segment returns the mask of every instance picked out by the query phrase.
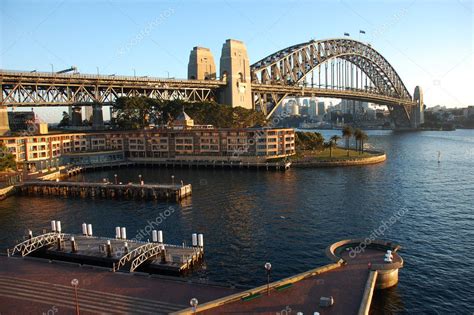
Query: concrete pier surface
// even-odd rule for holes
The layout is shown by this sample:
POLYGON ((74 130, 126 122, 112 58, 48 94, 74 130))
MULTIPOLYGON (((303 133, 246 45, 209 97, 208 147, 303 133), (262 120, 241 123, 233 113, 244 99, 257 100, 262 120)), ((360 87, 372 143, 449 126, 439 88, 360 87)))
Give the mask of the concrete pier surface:
POLYGON ((241 292, 200 305, 194 311, 191 307, 174 313, 177 314, 234 314, 295 314, 299 312, 306 314, 343 314, 347 315, 354 314, 364 315, 369 313, 373 292, 376 288, 384 288, 395 285, 398 281, 398 269, 403 266, 403 259, 395 252, 401 247, 397 244, 376 240, 367 244, 362 240, 355 239, 337 242, 328 247, 326 252, 328 257, 336 262, 300 274, 249 290, 241 292), (323 306, 320 299, 330 298, 334 303, 330 306, 323 306), (385 258, 387 250, 393 251, 391 261, 386 263, 385 258), (378 280, 378 275, 385 272, 389 272, 389 277, 383 276, 378 280), (392 274, 396 270, 396 277, 392 274))
POLYGON ((82 266, 77 264, 60 262, 50 262, 34 258, 0 257, 0 314, 23 314, 45 312, 54 307, 61 308, 66 313, 72 313, 75 305, 71 281, 76 278, 79 282, 79 302, 82 314, 118 313, 139 314, 160 314, 164 313, 181 314, 288 314, 349 314, 368 315, 374 290, 395 286, 398 281, 398 270, 403 267, 403 260, 397 253, 400 245, 375 239, 370 241, 354 239, 339 241, 329 246, 326 251, 327 257, 335 262, 278 281, 266 283, 248 290, 225 287, 214 284, 178 281, 179 278, 156 276, 143 273, 112 273, 107 269, 82 266), (196 308, 189 307, 192 298, 197 299, 198 303, 196 308))
POLYGON ((238 289, 208 284, 202 284, 186 281, 182 278, 175 278, 136 273, 111 273, 109 269, 83 266, 68 263, 54 262, 50 263, 46 260, 33 258, 8 258, 0 254, 0 311, 1 315, 34 314, 75 314, 75 305, 74 292, 71 282, 74 278, 78 280, 78 298, 81 315, 94 314, 167 314, 187 307, 191 298, 196 298, 203 302, 209 301, 238 292, 238 289))

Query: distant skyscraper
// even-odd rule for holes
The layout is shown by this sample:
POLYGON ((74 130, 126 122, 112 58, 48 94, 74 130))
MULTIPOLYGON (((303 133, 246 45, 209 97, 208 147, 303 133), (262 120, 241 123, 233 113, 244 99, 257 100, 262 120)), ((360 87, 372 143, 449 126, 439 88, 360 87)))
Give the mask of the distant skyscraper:
POLYGON ((309 106, 308 115, 312 118, 313 118, 319 115, 318 111, 318 107, 317 100, 315 99, 311 99, 309 102, 309 106))
POLYGON ((318 109, 317 111, 319 116, 323 116, 326 113, 325 104, 324 102, 318 102, 318 109))

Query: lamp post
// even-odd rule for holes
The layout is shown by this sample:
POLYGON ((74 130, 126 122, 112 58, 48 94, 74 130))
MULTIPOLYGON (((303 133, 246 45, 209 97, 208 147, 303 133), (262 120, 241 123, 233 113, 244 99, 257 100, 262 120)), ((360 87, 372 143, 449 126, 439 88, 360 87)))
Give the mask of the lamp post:
POLYGON ((142 179, 142 175, 141 174, 137 175, 139 176, 139 182, 141 185, 142 179))
POLYGON ((114 174, 115 182, 116 186, 118 183, 118 175, 116 174, 114 174))
POLYGON ((172 183, 173 187, 174 185, 174 175, 171 175, 172 183))
POLYGON ((267 262, 264 266, 267 274, 267 295, 269 295, 269 290, 270 274, 272 266, 271 263, 267 262))
POLYGON ((53 64, 49 64, 51 65, 51 71, 53 75, 54 73, 54 65, 53 64))
POLYGON ((193 310, 193 314, 197 314, 196 313, 198 302, 199 301, 195 298, 192 298, 190 301, 190 305, 191 305, 193 310))
POLYGON ((77 287, 79 283, 78 279, 74 279, 71 281, 71 285, 74 287, 75 297, 76 311, 76 315, 78 315, 80 314, 79 307, 77 292, 77 287))

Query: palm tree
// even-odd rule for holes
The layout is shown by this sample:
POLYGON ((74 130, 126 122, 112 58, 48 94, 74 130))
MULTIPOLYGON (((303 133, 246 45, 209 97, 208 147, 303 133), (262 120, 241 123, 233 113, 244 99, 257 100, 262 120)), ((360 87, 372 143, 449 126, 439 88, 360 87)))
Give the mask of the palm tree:
POLYGON ((359 147, 362 136, 362 129, 361 131, 358 127, 357 129, 355 129, 354 133, 354 137, 356 141, 356 150, 359 151, 360 151, 360 147, 359 147))
POLYGON ((366 132, 362 131, 361 132, 361 153, 363 153, 364 147, 364 141, 367 140, 368 140, 368 136, 366 132))
POLYGON ((345 139, 346 140, 346 144, 347 156, 349 156, 349 145, 350 139, 352 136, 354 132, 352 127, 348 125, 345 125, 342 130, 342 135, 345 139))
POLYGON ((334 142, 335 145, 337 145, 337 143, 341 138, 341 137, 337 135, 333 135, 330 139, 333 143, 334 142))
POLYGON ((323 145, 324 150, 329 149, 330 151, 330 158, 332 158, 332 150, 333 142, 331 141, 326 141, 328 142, 324 142, 323 145))

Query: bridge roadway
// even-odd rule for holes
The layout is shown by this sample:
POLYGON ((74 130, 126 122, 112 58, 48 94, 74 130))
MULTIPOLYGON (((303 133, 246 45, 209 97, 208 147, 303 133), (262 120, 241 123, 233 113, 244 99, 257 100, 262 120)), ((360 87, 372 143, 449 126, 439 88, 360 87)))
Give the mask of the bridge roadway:
POLYGON ((119 97, 126 96, 136 96, 140 95, 163 99, 175 99, 180 98, 192 101, 201 101, 210 100, 215 97, 215 90, 226 85, 225 82, 214 80, 194 80, 147 77, 104 75, 99 75, 38 72, 27 72, 0 70, 0 84, 2 91, 0 98, 0 105, 17 106, 56 106, 79 105, 92 105, 92 103, 111 104, 119 97))
MULTIPOLYGON (((217 89, 225 86, 226 82, 218 80, 203 80, 169 79, 148 77, 92 75, 84 74, 62 74, 42 72, 19 72, 0 70, 0 84, 5 91, 1 103, 11 106, 60 106, 96 102, 104 104, 112 104, 115 97, 132 95, 136 93, 167 97, 163 93, 169 90, 168 97, 172 98, 176 90, 181 90, 189 92, 186 96, 201 98, 205 100, 215 95, 217 89), (22 98, 15 98, 21 94, 22 98)), ((251 83, 252 93, 282 93, 290 95, 327 97, 359 100, 372 102, 383 105, 401 105, 414 106, 414 101, 386 96, 381 94, 359 89, 342 89, 305 87, 300 85, 263 84, 251 83)))

